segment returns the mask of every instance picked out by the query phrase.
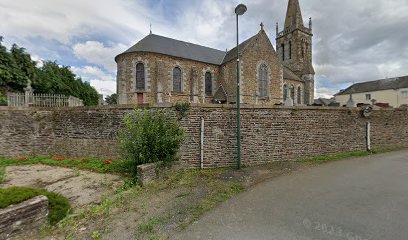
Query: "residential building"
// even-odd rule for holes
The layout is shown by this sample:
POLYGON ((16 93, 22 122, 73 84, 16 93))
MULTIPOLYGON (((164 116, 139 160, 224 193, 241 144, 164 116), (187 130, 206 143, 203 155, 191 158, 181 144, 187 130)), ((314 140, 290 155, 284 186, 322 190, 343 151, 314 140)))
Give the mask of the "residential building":
POLYGON ((341 104, 342 106, 347 104, 351 97, 355 104, 373 104, 377 103, 388 104, 392 107, 399 107, 408 104, 408 76, 402 76, 404 77, 390 78, 373 81, 358 83, 352 85, 346 89, 341 91, 335 95, 335 100, 341 104))

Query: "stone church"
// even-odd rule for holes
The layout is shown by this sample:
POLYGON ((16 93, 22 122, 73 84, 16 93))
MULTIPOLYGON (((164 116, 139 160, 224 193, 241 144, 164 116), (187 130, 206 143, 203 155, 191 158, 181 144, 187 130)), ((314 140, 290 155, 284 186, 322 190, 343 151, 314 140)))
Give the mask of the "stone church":
MULTIPOLYGON (((236 103, 236 77, 237 48, 227 51, 222 51, 153 34, 149 34, 126 51, 116 56, 115 60, 117 64, 117 90, 119 104, 133 104, 177 102, 204 103, 236 103)), ((283 31, 279 31, 278 23, 276 27, 276 51, 267 35, 262 24, 258 33, 240 44, 241 84, 241 102, 245 104, 251 104, 267 106, 274 105, 305 105, 312 104, 314 99, 314 70, 312 62, 312 24, 310 18, 308 27, 304 26, 301 10, 298 0, 289 0, 285 23, 283 31)))

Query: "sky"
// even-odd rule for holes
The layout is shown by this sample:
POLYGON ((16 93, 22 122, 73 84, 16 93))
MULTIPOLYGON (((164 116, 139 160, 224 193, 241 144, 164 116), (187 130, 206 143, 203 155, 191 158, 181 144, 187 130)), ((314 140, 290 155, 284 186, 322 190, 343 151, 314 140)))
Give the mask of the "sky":
MULTIPOLYGON (((42 60, 57 61, 61 65, 71 66, 72 71, 96 88, 101 94, 108 95, 116 92, 116 65, 114 57, 134 45, 149 33, 151 24, 153 33, 222 50, 234 48, 236 40, 234 7, 241 2, 247 5, 248 11, 240 19, 240 39, 244 40, 256 34, 260 28, 259 24, 263 22, 270 39, 275 47, 275 25, 278 21, 281 30, 284 23, 288 0, 127 0, 0 0, 0 36, 4 37, 4 45, 9 46, 14 43, 25 48, 40 65, 42 60)), ((408 0, 299 0, 306 27, 310 16, 313 21, 313 58, 315 70, 316 97, 329 97, 353 83, 408 75, 408 0)))

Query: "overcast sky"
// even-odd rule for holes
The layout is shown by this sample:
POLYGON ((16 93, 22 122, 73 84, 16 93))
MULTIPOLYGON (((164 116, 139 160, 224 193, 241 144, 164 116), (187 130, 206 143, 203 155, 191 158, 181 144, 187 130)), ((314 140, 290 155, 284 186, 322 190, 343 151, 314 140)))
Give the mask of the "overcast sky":
MULTIPOLYGON (((116 92, 116 66, 114 57, 136 43, 149 33, 149 25, 152 24, 152 33, 223 50, 232 48, 235 44, 235 21, 234 8, 239 1, 231 0, 53 0, 0 0, 0 36, 4 36, 4 42, 7 47, 16 42, 20 46, 25 47, 35 60, 46 59, 56 61, 61 64, 72 66, 72 70, 84 80, 90 82, 101 94, 111 94, 116 92)), ((316 76, 317 97, 328 97, 352 83, 371 80, 408 75, 408 0, 299 0, 306 25, 310 16, 313 20, 313 45, 316 76)), ((273 44, 275 45, 275 22, 283 26, 288 0, 241 0, 248 8, 248 12, 240 18, 241 41, 259 32, 259 25, 262 21, 273 44)))

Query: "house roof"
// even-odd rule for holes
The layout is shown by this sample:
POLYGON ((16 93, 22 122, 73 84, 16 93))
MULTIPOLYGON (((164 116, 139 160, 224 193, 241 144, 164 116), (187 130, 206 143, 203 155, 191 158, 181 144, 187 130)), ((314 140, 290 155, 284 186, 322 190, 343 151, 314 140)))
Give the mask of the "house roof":
POLYGON ((392 78, 366 82, 358 83, 352 85, 346 89, 342 90, 338 93, 335 95, 343 95, 355 93, 360 93, 377 91, 393 89, 408 88, 408 76, 404 76, 402 77, 392 78))
POLYGON ((173 39, 153 34, 150 34, 137 43, 126 51, 122 53, 115 57, 116 61, 117 57, 123 54, 135 52, 147 52, 163 54, 171 56, 183 58, 211 64, 220 65, 226 55, 225 51, 221 51, 216 49, 211 48, 202 46, 195 44, 173 39))

